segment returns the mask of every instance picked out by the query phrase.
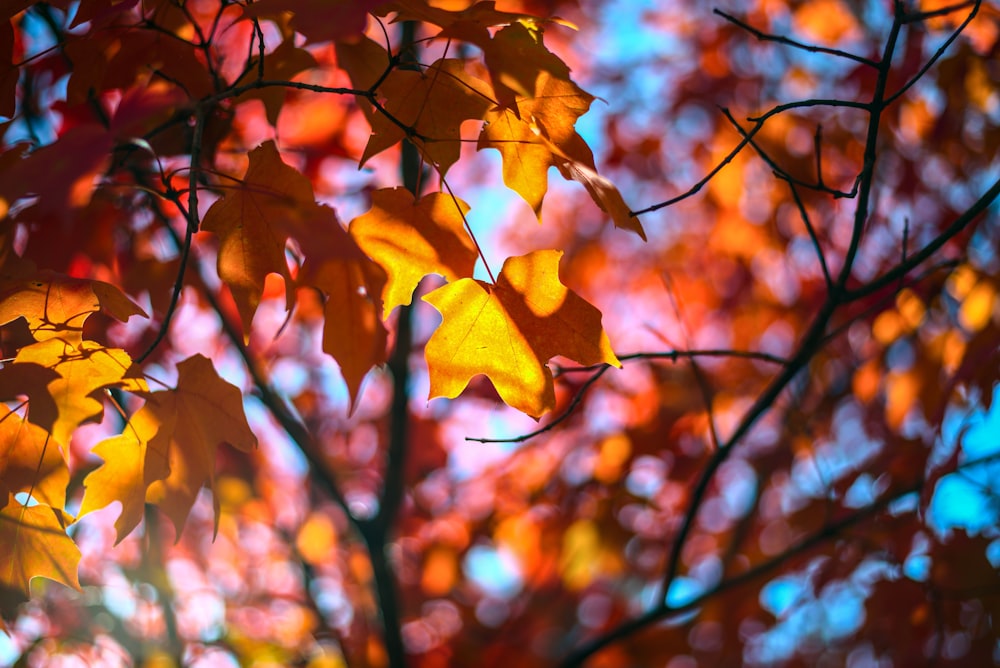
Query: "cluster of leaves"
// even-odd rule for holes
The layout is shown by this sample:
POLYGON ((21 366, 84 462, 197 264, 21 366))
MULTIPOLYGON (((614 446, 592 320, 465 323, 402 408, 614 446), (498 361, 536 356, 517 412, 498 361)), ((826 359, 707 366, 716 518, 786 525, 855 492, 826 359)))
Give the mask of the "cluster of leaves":
MULTIPOLYGON (((946 532, 929 520, 941 480, 989 471, 996 453, 974 457, 954 423, 992 405, 997 380, 1000 315, 995 166, 1000 98, 988 58, 1000 47, 1000 11, 990 3, 845 3, 833 0, 710 12, 694 3, 650 12, 635 23, 699 62, 684 68, 649 49, 623 73, 596 48, 578 62, 550 51, 572 53, 571 25, 542 3, 502 11, 491 2, 63 0, 7 3, 0 24, 0 115, 7 116, 0 165, 0 319, 4 360, 0 375, 0 529, 4 627, 33 661, 69 651, 95 663, 121 652, 142 663, 156 660, 327 665, 436 665, 517 660, 519 665, 630 665, 685 660, 718 664, 865 660, 991 662, 997 650, 998 576, 987 555, 1000 528, 946 532), (545 226, 512 226, 494 249, 458 190, 477 191, 485 148, 496 150, 500 179, 545 226), (601 88, 611 110, 598 113, 606 168, 644 208, 631 210, 576 127, 597 99, 574 83, 567 61, 601 88), (528 427, 507 441, 532 443, 461 473, 471 445, 453 439, 501 422, 528 427), (865 622, 838 629, 822 617, 837 601, 865 622), (48 587, 26 605, 36 575, 71 587, 48 587), (501 247, 516 248, 495 274, 488 260, 501 247), (781 584, 797 592, 792 603, 773 603, 781 584), (517 415, 537 419, 560 409, 533 432, 517 415), (576 189, 548 183, 552 167, 576 189), (359 210, 344 227, 336 211, 359 210), (694 181, 678 195, 665 184, 694 181)), ((564 5, 584 27, 597 32, 586 11, 564 5)))

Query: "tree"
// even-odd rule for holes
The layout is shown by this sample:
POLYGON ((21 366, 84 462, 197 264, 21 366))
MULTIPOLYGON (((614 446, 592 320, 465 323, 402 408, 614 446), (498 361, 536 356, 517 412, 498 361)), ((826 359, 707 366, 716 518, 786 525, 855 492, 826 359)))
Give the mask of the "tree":
POLYGON ((986 2, 876 2, 676 3, 638 15, 631 4, 374 1, 64 0, 4 7, 0 169, 0 320, 1 328, 0 508, 3 659, 34 665, 72 656, 91 665, 671 665, 986 665, 1000 660, 996 414, 1000 321, 997 195, 999 6, 986 2), (979 504, 975 518, 955 511, 956 502, 979 504))

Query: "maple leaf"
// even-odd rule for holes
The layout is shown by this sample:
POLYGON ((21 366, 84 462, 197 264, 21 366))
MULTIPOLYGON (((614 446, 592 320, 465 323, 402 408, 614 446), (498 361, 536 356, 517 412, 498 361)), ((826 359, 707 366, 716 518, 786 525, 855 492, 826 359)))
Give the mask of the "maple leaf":
POLYGON ((484 82, 465 71, 463 61, 456 59, 440 59, 424 70, 393 69, 377 89, 384 108, 392 118, 383 113, 369 115, 372 132, 360 163, 364 164, 367 160, 408 137, 432 164, 437 165, 442 175, 458 160, 460 152, 461 124, 468 120, 482 120, 492 103, 492 92, 484 82), (402 126, 412 129, 412 136, 402 126))
POLYGON ((30 580, 35 577, 45 577, 81 591, 77 571, 81 553, 65 530, 66 518, 62 512, 49 506, 40 504, 25 507, 10 494, 5 497, 6 504, 0 509, 0 543, 5 547, 0 552, 0 587, 7 587, 18 591, 25 596, 30 596, 30 580))
POLYGON ((0 283, 0 326, 22 317, 27 321, 29 330, 38 342, 57 338, 73 344, 81 342, 84 322, 95 312, 101 309, 124 323, 133 315, 148 317, 146 313, 115 286, 101 281, 76 278, 48 271, 43 271, 21 278, 11 278, 0 283))
POLYGON ((261 299, 266 274, 276 273, 284 277, 286 288, 286 302, 290 307, 293 285, 285 255, 286 243, 294 231, 305 227, 305 222, 317 216, 318 209, 310 181, 297 170, 283 162, 273 141, 267 141, 250 152, 248 169, 240 185, 210 207, 202 222, 202 229, 219 235, 218 273, 221 279, 229 286, 241 317, 245 337, 249 336, 251 322, 261 299))
MULTIPOLYGON (((338 66, 346 71, 354 88, 361 90, 370 90, 381 78, 393 61, 386 49, 367 36, 359 40, 347 43, 343 42, 335 44, 335 50, 338 66)), ((370 105, 361 105, 370 122, 374 114, 374 108, 370 105)))
MULTIPOLYGON (((645 240, 645 234, 638 220, 633 216, 617 188, 607 178, 598 175, 591 150, 575 130, 575 121, 588 111, 594 98, 568 79, 569 70, 554 56, 547 58, 540 54, 536 76, 530 68, 513 66, 507 58, 496 64, 494 77, 512 92, 517 92, 515 104, 493 108, 488 113, 477 144, 477 149, 492 148, 498 150, 502 158, 502 175, 505 184, 520 195, 531 207, 540 221, 542 204, 547 190, 547 173, 550 167, 557 167, 565 178, 582 183, 596 204, 611 217, 616 227, 633 231, 645 240)), ((507 41, 517 44, 533 44, 531 36, 523 27, 510 26, 507 41)), ((542 45, 520 46, 521 51, 532 49, 551 55, 542 45)))
POLYGON ((213 492, 216 531, 219 517, 219 499, 214 495, 216 448, 224 442, 244 451, 252 450, 258 444, 245 418, 240 390, 219 377, 210 360, 199 354, 179 362, 177 388, 145 394, 146 404, 132 418, 122 435, 101 442, 93 450, 106 461, 85 479, 85 492, 81 515, 118 501, 122 504, 122 512, 116 524, 119 541, 137 525, 142 516, 142 506, 145 501, 159 505, 174 524, 179 539, 191 507, 203 485, 213 492))
POLYGON ((26 393, 29 398, 28 420, 50 432, 57 443, 68 444, 73 431, 82 423, 99 420, 103 414, 103 402, 96 397, 103 388, 116 387, 133 393, 149 390, 127 353, 121 349, 107 348, 91 341, 83 341, 75 345, 60 339, 49 339, 21 348, 13 362, 0 369, 0 397, 7 399, 26 393))
MULTIPOLYGON (((317 66, 316 60, 308 51, 296 47, 293 39, 286 39, 270 53, 264 56, 262 79, 271 81, 284 80, 291 80, 293 76, 303 71, 317 66)), ((279 114, 284 103, 287 89, 283 87, 269 87, 245 92, 234 100, 238 104, 253 99, 258 99, 263 102, 267 119, 272 127, 276 127, 279 114)), ((258 57, 248 62, 247 71, 241 79, 236 82, 236 87, 256 80, 260 72, 258 57)), ((260 6, 256 3, 249 8, 260 6)))
POLYGON ((474 376, 484 374, 489 378, 505 403, 535 418, 554 408, 555 400, 552 374, 546 362, 554 356, 561 355, 585 365, 603 363, 620 366, 602 327, 600 311, 559 282, 558 267, 562 251, 545 250, 510 258, 505 262, 495 285, 467 278, 446 285, 422 297, 442 314, 443 320, 426 345, 425 353, 430 377, 430 397, 458 397, 474 376))
POLYGON ((575 120, 587 112, 594 98, 567 79, 558 78, 545 71, 540 71, 535 82, 535 88, 530 97, 519 96, 516 105, 519 113, 507 108, 497 107, 488 112, 479 139, 477 149, 494 148, 500 152, 503 162, 502 174, 505 184, 519 194, 539 216, 543 199, 547 189, 547 170, 558 163, 558 158, 552 154, 552 145, 564 150, 573 142, 583 142, 574 129, 575 120))
POLYGON ((20 415, 0 405, 0 486, 13 493, 29 493, 34 500, 40 503, 59 508, 65 505, 66 488, 69 482, 69 472, 59 446, 48 432, 26 421, 20 415))
POLYGON ((508 25, 491 36, 483 23, 472 20, 461 20, 447 26, 439 36, 447 38, 455 38, 470 42, 482 49, 497 101, 501 107, 509 109, 518 117, 517 97, 534 98, 540 74, 544 71, 557 80, 570 81, 570 68, 557 56, 545 47, 541 37, 541 31, 525 24, 526 18, 517 22, 507 21, 508 25))
POLYGON ((116 543, 121 542, 142 520, 148 487, 154 482, 166 478, 170 472, 168 460, 170 437, 176 428, 177 414, 158 414, 156 402, 152 400, 131 416, 122 434, 102 441, 91 450, 105 461, 84 479, 84 494, 79 513, 80 517, 118 501, 123 508, 115 524, 117 534, 116 543))
POLYGON ((409 304, 414 290, 421 279, 428 274, 437 273, 450 281, 472 276, 477 254, 475 244, 465 228, 464 214, 470 209, 464 202, 443 193, 432 193, 417 201, 405 187, 373 191, 371 209, 351 222, 349 229, 351 235, 363 251, 385 269, 388 279, 382 296, 384 305, 383 319, 397 306, 409 304))
POLYGON ((617 187, 608 179, 597 173, 591 151, 582 140, 571 143, 570 149, 576 153, 577 157, 572 156, 556 147, 551 145, 553 155, 562 158, 555 164, 566 179, 576 181, 583 184, 591 198, 599 208, 610 216, 615 227, 634 232, 644 241, 647 239, 643 228, 637 217, 633 215, 617 187))
POLYGON ((381 299, 386 283, 386 272, 365 255, 348 233, 341 227, 332 210, 323 206, 325 224, 315 226, 317 233, 304 245, 306 257, 299 276, 300 284, 316 287, 325 294, 323 349, 337 361, 349 391, 352 412, 363 380, 369 369, 386 361, 387 332, 383 324, 381 299))

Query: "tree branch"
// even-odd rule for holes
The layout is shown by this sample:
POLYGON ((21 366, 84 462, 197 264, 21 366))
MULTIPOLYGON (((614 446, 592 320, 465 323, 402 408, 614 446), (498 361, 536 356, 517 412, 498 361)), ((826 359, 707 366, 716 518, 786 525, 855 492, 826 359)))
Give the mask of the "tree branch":
POLYGON ((761 41, 770 41, 813 53, 820 53, 843 58, 874 68, 878 68, 878 63, 870 59, 838 49, 802 43, 784 36, 765 33, 750 25, 718 9, 713 9, 713 13, 720 16, 731 23, 748 32, 761 41))

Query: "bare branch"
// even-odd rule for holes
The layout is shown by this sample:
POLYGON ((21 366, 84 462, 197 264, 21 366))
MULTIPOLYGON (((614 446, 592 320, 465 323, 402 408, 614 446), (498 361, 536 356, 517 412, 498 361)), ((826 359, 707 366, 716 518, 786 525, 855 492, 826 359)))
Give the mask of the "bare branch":
POLYGON ((498 439, 474 437, 465 437, 466 441, 485 443, 521 443, 551 430, 569 418, 580 404, 587 390, 609 369, 614 367, 605 364, 600 366, 594 374, 584 382, 567 407, 559 416, 544 426, 532 432, 515 437, 498 439))
POLYGON ((878 68, 878 63, 870 59, 838 49, 802 43, 784 36, 765 33, 725 12, 714 8, 713 13, 720 16, 731 23, 750 33, 760 41, 771 41, 813 53, 820 53, 843 58, 874 68, 878 68))

